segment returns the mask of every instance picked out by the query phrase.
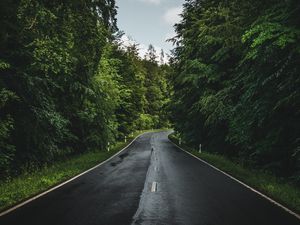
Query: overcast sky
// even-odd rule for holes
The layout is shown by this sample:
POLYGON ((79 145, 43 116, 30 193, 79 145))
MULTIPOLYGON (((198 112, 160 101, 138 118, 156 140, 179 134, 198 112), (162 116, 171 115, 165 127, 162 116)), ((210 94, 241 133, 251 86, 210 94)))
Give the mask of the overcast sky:
POLYGON ((157 50, 162 48, 167 54, 172 48, 172 44, 165 41, 166 39, 174 36, 174 30, 173 25, 181 20, 179 15, 182 10, 182 5, 184 2, 184 0, 115 0, 118 7, 118 13, 117 17, 118 21, 118 26, 120 30, 125 32, 126 35, 123 39, 124 43, 128 42, 127 37, 133 38, 136 42, 140 44, 141 52, 142 56, 150 43, 154 45, 157 50))

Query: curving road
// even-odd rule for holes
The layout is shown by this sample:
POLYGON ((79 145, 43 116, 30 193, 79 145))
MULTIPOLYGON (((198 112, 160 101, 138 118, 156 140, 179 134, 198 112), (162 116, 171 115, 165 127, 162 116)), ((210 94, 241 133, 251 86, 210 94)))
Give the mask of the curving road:
POLYGON ((185 153, 170 143, 167 137, 168 132, 160 132, 158 133, 148 133, 141 136, 124 151, 105 164, 63 186, 1 217, 0 221, 1 225, 117 225, 248 225, 300 225, 300 220, 262 197, 209 166, 185 153))

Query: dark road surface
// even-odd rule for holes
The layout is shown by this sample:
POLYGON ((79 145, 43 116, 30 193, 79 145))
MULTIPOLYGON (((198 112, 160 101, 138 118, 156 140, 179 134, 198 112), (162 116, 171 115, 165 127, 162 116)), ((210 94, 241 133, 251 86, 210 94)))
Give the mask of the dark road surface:
POLYGON ((132 225, 136 224, 151 225, 300 225, 300 220, 253 192, 228 177, 182 151, 169 142, 167 137, 168 131, 158 133, 148 133, 141 136, 124 151, 110 161, 63 186, 0 218, 0 225, 132 225))

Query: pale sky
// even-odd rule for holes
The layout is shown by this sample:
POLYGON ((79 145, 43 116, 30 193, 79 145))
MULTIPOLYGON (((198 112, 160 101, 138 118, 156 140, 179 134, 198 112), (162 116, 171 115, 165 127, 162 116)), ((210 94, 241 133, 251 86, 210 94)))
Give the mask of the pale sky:
POLYGON ((156 50, 160 52, 162 48, 167 54, 173 48, 171 43, 166 42, 165 40, 175 35, 173 25, 181 20, 179 15, 182 11, 182 5, 185 0, 115 0, 118 7, 118 13, 117 17, 118 21, 118 26, 120 30, 125 32, 126 36, 122 37, 125 44, 132 41, 127 39, 131 39, 140 44, 140 55, 143 56, 150 43, 155 46, 156 50))

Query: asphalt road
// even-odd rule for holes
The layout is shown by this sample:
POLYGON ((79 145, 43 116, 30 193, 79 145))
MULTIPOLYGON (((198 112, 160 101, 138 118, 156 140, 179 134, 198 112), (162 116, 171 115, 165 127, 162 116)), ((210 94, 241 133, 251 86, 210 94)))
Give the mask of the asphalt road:
POLYGON ((272 203, 221 173, 187 154, 170 143, 167 137, 168 132, 143 134, 124 151, 110 161, 65 185, 0 218, 0 225, 112 225, 240 225, 299 225, 300 221, 296 218, 272 203))

